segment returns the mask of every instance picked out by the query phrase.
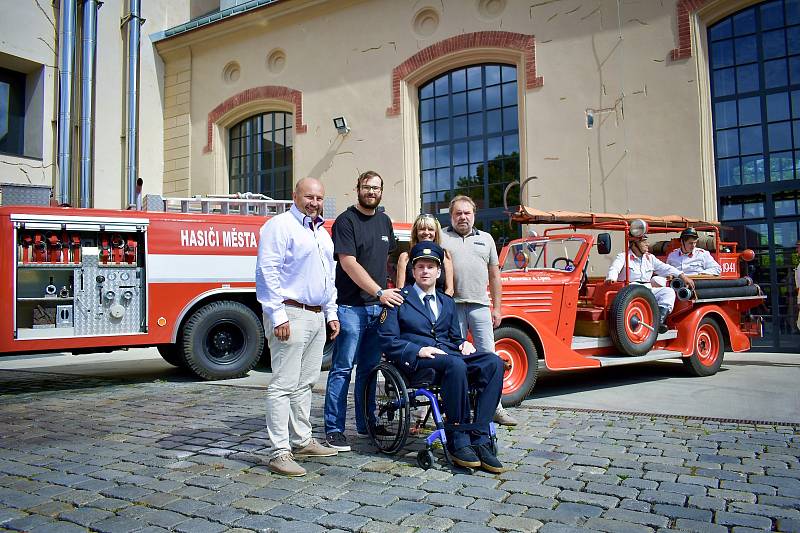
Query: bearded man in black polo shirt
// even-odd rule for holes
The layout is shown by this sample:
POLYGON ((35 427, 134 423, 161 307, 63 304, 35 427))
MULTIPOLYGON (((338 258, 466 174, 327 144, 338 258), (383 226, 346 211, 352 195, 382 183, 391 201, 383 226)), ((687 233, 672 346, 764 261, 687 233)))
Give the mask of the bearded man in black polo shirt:
POLYGON ((334 257, 337 261, 336 278, 338 313, 340 332, 337 338, 327 383, 324 416, 327 445, 341 452, 351 450, 344 433, 347 411, 347 397, 353 366, 356 365, 355 409, 356 428, 359 435, 368 436, 367 424, 374 424, 374 420, 364 420, 363 406, 366 401, 371 413, 375 411, 374 389, 365 399, 363 393, 367 375, 380 361, 380 347, 377 333, 382 306, 392 307, 402 303, 403 299, 398 289, 386 289, 388 254, 395 248, 395 239, 390 218, 377 208, 382 198, 383 180, 375 171, 366 171, 358 177, 356 189, 359 202, 338 216, 333 226, 334 257))

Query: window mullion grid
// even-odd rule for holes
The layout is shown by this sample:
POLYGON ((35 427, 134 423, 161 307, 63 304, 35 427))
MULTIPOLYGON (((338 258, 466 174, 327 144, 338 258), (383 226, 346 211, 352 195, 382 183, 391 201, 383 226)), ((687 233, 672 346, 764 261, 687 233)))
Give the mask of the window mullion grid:
POLYGON ((482 134, 482 151, 483 155, 481 165, 483 169, 484 178, 481 187, 483 191, 483 209, 489 208, 488 195, 489 188, 488 163, 488 104, 486 95, 487 89, 487 82, 486 69, 487 65, 481 66, 481 94, 482 108, 481 112, 482 134))

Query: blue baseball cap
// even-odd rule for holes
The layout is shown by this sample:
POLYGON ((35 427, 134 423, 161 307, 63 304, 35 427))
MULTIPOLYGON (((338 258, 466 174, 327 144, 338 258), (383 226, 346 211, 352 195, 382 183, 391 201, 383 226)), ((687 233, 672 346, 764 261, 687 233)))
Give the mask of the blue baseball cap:
POLYGON ((435 261, 440 264, 443 262, 444 252, 442 248, 434 242, 430 241, 416 243, 409 253, 412 264, 421 259, 427 259, 435 261))

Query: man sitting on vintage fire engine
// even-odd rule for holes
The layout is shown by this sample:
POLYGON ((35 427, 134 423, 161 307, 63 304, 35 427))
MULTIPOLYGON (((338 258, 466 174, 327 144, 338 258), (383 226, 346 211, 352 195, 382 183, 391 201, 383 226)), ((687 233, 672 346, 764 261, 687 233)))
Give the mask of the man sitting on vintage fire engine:
POLYGON ((694 228, 690 227, 682 231, 680 235, 680 247, 672 251, 668 256, 666 263, 677 268, 687 275, 709 275, 718 276, 721 272, 721 267, 708 251, 697 247, 699 236, 697 232, 694 228))
POLYGON ((611 264, 606 277, 606 283, 613 283, 619 281, 624 281, 627 277, 630 283, 635 283, 646 285, 654 294, 659 309, 660 319, 658 330, 660 334, 668 330, 665 322, 666 317, 673 309, 676 297, 675 291, 667 285, 665 278, 659 278, 659 276, 667 276, 680 277, 691 288, 695 287, 693 281, 685 274, 676 268, 661 261, 648 251, 647 235, 643 232, 637 235, 632 231, 628 236, 629 242, 629 249, 627 253, 629 271, 626 276, 625 268, 626 252, 619 253, 611 264))

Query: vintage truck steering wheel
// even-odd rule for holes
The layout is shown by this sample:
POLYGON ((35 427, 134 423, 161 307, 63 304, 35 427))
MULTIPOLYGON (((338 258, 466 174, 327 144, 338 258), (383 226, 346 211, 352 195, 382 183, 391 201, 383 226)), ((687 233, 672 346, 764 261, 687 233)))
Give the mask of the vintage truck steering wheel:
POLYGON ((574 271, 575 267, 576 267, 574 261, 566 257, 559 257, 552 260, 551 267, 569 272, 574 271), (561 268, 557 266, 556 267, 557 263, 561 262, 565 262, 565 267, 561 268))

